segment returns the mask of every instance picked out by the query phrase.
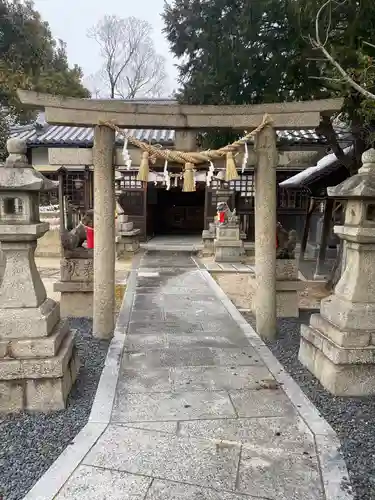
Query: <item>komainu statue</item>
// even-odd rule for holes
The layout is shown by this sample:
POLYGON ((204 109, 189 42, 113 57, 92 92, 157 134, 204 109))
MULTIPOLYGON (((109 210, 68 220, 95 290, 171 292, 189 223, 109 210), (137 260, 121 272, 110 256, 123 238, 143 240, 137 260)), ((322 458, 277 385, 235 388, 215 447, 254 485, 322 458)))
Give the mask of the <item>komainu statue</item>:
POLYGON ((93 210, 87 212, 80 223, 74 228, 70 231, 66 230, 61 233, 61 240, 62 248, 66 251, 72 251, 83 247, 83 244, 86 240, 86 230, 84 226, 93 227, 93 210))
POLYGON ((222 225, 237 225, 238 223, 238 218, 236 214, 236 210, 235 208, 232 212, 230 209, 227 203, 225 202, 219 202, 217 205, 217 211, 218 215, 217 222, 222 225))
POLYGON ((280 222, 278 222, 276 230, 277 246, 277 251, 276 255, 277 259, 295 259, 295 251, 297 240, 297 234, 295 230, 291 230, 289 231, 285 230, 280 222))

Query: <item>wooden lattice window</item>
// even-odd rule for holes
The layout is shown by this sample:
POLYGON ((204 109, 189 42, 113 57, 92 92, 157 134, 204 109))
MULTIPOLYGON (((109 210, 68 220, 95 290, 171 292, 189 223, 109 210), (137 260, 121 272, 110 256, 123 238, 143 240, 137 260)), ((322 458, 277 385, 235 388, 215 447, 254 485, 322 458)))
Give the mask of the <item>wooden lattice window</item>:
MULTIPOLYGON (((57 205, 59 204, 58 193, 58 188, 56 188, 56 190, 45 192, 41 192, 40 195, 40 206, 44 206, 57 205)), ((46 173, 48 174, 43 174, 44 176, 45 177, 53 181, 58 181, 58 174, 56 173, 46 173)))
POLYGON ((71 204, 78 207, 84 207, 85 203, 85 171, 80 171, 78 172, 67 172, 65 180, 65 195, 71 204))
POLYGON ((253 198, 255 195, 255 179, 253 174, 248 174, 244 175, 241 175, 240 179, 230 182, 232 189, 239 193, 240 198, 253 198))
POLYGON ((143 190, 143 186, 142 181, 138 181, 137 179, 137 175, 136 175, 130 174, 132 175, 124 175, 120 181, 119 180, 120 188, 120 189, 124 190, 133 189, 138 189, 143 190))

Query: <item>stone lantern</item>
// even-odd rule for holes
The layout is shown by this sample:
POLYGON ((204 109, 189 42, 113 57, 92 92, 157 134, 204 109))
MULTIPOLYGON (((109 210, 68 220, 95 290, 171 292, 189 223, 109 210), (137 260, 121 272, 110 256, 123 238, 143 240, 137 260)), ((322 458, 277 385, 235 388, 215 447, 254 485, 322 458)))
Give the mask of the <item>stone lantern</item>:
POLYGON ((121 186, 121 182, 123 178, 121 172, 117 171, 115 173, 115 186, 116 208, 117 216, 116 239, 116 255, 119 260, 126 258, 128 254, 133 254, 139 251, 140 247, 139 241, 140 229, 135 229, 133 222, 129 221, 129 216, 125 214, 123 209, 120 204, 119 200, 123 192, 121 186))
POLYGON ((346 252, 345 267, 333 295, 322 300, 319 314, 311 315, 310 326, 302 325, 299 359, 319 380, 325 388, 335 395, 350 396, 374 394, 375 390, 375 149, 370 149, 362 155, 363 166, 355 176, 349 178, 337 186, 328 189, 328 195, 334 198, 347 200, 344 225, 335 227, 335 233, 345 242, 346 252))
POLYGON ((67 396, 75 380, 79 365, 74 346, 73 334, 69 330, 68 323, 60 320, 60 308, 58 303, 47 298, 46 291, 36 266, 34 256, 38 238, 42 237, 49 229, 48 222, 40 222, 39 213, 39 196, 41 192, 56 189, 56 183, 47 179, 27 163, 25 142, 17 139, 11 139, 6 143, 9 155, 4 165, 0 166, 0 240, 4 263, 4 268, 0 276, 0 412, 10 412, 20 410, 31 410, 46 411, 64 408, 67 396))

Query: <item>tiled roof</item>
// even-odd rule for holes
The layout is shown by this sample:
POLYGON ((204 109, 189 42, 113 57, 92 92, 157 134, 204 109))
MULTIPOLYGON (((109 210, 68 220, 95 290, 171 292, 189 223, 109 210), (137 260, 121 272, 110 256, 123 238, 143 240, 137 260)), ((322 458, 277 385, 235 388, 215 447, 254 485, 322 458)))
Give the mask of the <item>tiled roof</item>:
MULTIPOLYGON (((11 137, 16 137, 27 141, 28 146, 32 147, 43 146, 58 147, 63 146, 92 147, 94 133, 93 128, 51 125, 45 122, 44 113, 40 113, 35 123, 22 126, 16 126, 11 129, 11 137)), ((280 143, 288 145, 325 145, 326 141, 322 136, 318 136, 314 130, 278 130, 277 135, 280 143)), ((140 140, 152 143, 156 143, 166 146, 173 146, 175 138, 175 130, 155 130, 135 129, 125 131, 140 140)), ((342 125, 337 130, 339 142, 344 143, 345 146, 350 144, 350 137, 348 133, 342 125)), ((123 145, 123 140, 122 135, 116 138, 117 145, 123 145)), ((159 104, 174 101, 165 99, 153 101, 159 104)))
MULTIPOLYGON (((26 140, 29 147, 43 146, 71 146, 92 147, 93 143, 93 138, 94 132, 92 128, 72 127, 68 126, 48 125, 41 127, 29 126, 13 128, 11 131, 11 137, 15 137, 26 140)), ((147 130, 138 129, 125 131, 140 140, 159 144, 172 146, 174 142, 175 132, 172 130, 147 130)), ((122 145, 124 139, 120 136, 116 138, 117 144, 122 145)))
MULTIPOLYGON (((333 153, 327 155, 317 162, 317 164, 306 169, 280 183, 280 187, 287 188, 299 188, 307 186, 317 179, 325 177, 329 174, 344 167, 338 160, 335 154, 333 153)), ((350 155, 353 151, 353 146, 349 146, 343 150, 345 155, 350 155)))

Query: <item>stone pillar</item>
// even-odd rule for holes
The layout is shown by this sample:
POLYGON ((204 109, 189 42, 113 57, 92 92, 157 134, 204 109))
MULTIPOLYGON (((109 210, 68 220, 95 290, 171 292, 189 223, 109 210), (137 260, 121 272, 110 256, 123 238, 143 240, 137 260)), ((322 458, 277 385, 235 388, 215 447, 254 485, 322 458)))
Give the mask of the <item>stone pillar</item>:
POLYGON ((214 242, 216 235, 216 224, 215 222, 211 222, 210 224, 209 222, 209 228, 208 230, 204 229, 202 232, 203 249, 203 253, 206 255, 212 255, 214 252, 214 242))
POLYGON ((5 266, 0 287, 0 412, 11 412, 21 410, 51 411, 64 408, 68 394, 76 378, 79 364, 74 345, 74 339, 67 322, 61 321, 59 304, 47 298, 45 288, 36 266, 34 256, 37 242, 48 230, 49 226, 48 222, 40 222, 39 209, 39 193, 56 188, 58 184, 45 178, 27 163, 25 142, 15 139, 10 139, 7 144, 9 155, 4 167, 0 167, 0 239, 5 266))
POLYGON ((256 303, 256 326, 259 336, 267 338, 275 338, 277 333, 276 314, 276 225, 277 221, 276 214, 277 203, 276 192, 276 166, 278 161, 276 143, 276 136, 274 128, 268 125, 257 135, 256 142, 257 165, 255 171, 255 269, 257 282, 256 303))
POLYGON ((113 335, 114 327, 115 297, 115 205, 113 156, 115 136, 114 130, 104 126, 96 126, 94 134, 93 160, 94 168, 94 284, 93 307, 93 336, 100 338, 108 338, 113 335))
POLYGON ((276 287, 277 293, 276 297, 277 313, 277 317, 299 317, 299 299, 298 292, 303 289, 304 285, 298 278, 298 263, 297 259, 276 259, 276 287))
POLYGON ((335 233, 345 242, 346 252, 346 267, 332 295, 322 300, 320 314, 311 315, 309 326, 301 325, 301 340, 298 360, 316 376, 325 388, 335 395, 342 396, 355 396, 375 394, 375 338, 374 334, 375 314, 375 150, 371 149, 362 155, 363 166, 355 176, 349 178, 336 187, 326 189, 332 198, 347 200, 344 225, 335 227, 335 233))

